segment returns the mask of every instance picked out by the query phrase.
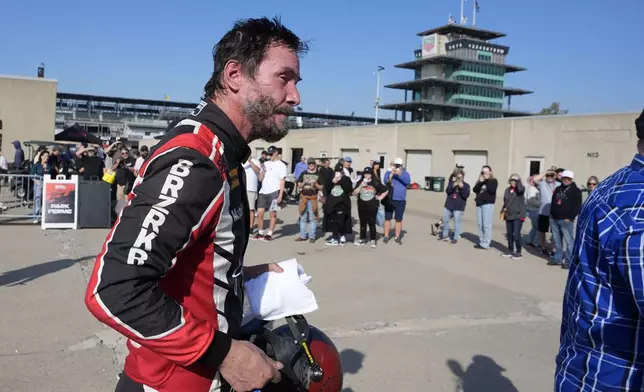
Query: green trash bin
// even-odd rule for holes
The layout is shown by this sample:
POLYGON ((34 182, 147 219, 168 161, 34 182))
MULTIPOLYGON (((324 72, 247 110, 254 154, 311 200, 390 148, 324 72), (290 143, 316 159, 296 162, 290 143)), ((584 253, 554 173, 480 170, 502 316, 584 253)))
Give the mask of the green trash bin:
POLYGON ((432 187, 433 191, 438 192, 444 192, 445 186, 445 178, 443 177, 434 177, 432 183, 432 187))

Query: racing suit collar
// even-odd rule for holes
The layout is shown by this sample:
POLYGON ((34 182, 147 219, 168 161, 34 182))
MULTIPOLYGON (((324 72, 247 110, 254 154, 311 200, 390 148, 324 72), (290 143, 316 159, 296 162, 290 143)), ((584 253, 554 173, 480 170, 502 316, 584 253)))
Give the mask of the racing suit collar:
POLYGON ((240 162, 246 162, 251 154, 251 150, 248 144, 243 138, 238 130, 229 118, 216 104, 211 101, 206 101, 202 100, 192 114, 208 125, 209 128, 216 128, 224 134, 228 140, 224 143, 228 152, 234 154, 234 157, 240 162))

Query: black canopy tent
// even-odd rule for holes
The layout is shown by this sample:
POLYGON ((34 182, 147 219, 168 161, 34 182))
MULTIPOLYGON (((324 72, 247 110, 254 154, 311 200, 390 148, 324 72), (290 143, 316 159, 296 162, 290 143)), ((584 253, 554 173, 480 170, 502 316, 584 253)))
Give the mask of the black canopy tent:
POLYGON ((65 129, 61 132, 55 135, 55 140, 76 142, 101 145, 102 143, 101 139, 95 135, 90 133, 82 127, 77 123, 65 129))

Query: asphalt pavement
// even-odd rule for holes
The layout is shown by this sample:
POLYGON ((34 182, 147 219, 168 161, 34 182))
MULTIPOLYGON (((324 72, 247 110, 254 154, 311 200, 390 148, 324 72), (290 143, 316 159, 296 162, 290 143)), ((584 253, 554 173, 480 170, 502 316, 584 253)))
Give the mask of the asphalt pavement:
MULTIPOLYGON (((500 256, 505 240, 502 221, 495 222, 493 248, 486 250, 474 249, 476 238, 474 203, 469 204, 463 221, 464 235, 458 244, 438 242, 428 227, 442 215, 443 194, 410 190, 403 245, 379 243, 377 249, 352 245, 328 247, 321 238, 314 244, 293 242, 299 229, 294 205, 279 212, 282 223, 277 229, 272 243, 250 242, 246 259, 248 264, 279 261, 295 257, 313 278, 309 286, 316 295, 320 310, 306 316, 309 321, 326 332, 335 342, 342 355, 345 374, 345 392, 386 391, 541 392, 553 389, 554 359, 558 348, 562 295, 567 272, 559 268, 546 266, 546 260, 525 251, 523 260, 509 260, 500 256)), ((43 230, 31 224, 0 224, 0 346, 0 391, 113 391, 125 352, 122 338, 96 321, 85 309, 83 298, 88 276, 107 230, 43 230)))

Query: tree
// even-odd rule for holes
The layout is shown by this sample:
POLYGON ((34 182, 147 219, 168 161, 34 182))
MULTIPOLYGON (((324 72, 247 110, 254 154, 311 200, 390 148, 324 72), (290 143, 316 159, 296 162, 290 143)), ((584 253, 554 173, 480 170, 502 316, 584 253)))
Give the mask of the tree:
POLYGON ((566 114, 568 113, 568 109, 562 109, 560 108, 560 104, 557 100, 557 102, 553 102, 549 107, 545 108, 544 108, 537 114, 542 115, 561 115, 566 114))

